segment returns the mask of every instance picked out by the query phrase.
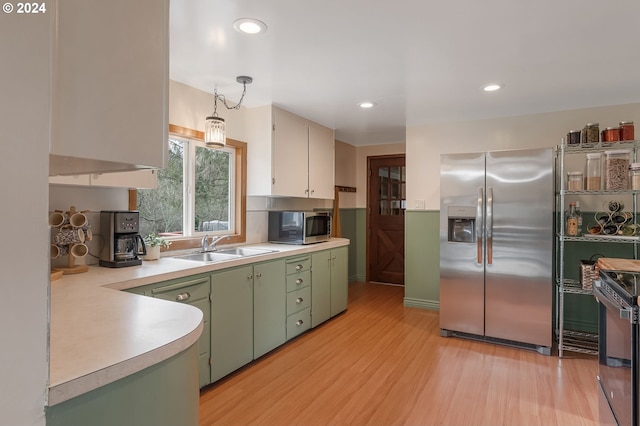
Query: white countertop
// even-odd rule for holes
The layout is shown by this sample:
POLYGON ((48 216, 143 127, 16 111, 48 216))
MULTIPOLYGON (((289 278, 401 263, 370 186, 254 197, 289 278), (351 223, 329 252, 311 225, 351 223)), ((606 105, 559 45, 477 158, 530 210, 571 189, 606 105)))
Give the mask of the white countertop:
POLYGON ((253 244, 249 247, 277 250, 271 253, 215 263, 207 263, 164 257, 156 261, 144 261, 142 265, 122 268, 108 268, 93 266, 86 273, 67 275, 51 283, 50 370, 49 406, 57 404, 147 368, 183 351, 197 341, 203 330, 202 313, 198 308, 187 305, 115 290, 123 290, 176 278, 253 263, 348 245, 348 239, 335 238, 328 242, 310 245, 253 244))

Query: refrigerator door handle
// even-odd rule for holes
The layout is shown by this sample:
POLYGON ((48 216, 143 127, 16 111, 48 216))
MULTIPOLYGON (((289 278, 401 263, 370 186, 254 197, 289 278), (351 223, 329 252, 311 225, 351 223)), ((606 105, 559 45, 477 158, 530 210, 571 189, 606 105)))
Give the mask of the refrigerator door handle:
POLYGON ((493 188, 488 186, 487 191, 487 211, 486 216, 487 250, 487 264, 492 264, 492 257, 493 217, 493 188))
POLYGON ((483 257, 482 253, 483 247, 483 240, 484 216, 483 212, 484 194, 482 187, 478 189, 477 208, 476 216, 477 218, 476 230, 477 250, 477 263, 480 264, 483 262, 483 257))

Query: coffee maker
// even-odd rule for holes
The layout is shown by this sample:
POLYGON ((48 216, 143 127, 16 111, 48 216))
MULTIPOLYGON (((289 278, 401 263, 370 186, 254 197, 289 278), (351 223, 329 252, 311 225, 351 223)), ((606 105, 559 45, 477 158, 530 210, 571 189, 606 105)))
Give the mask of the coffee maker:
POLYGON ((100 222, 101 234, 105 243, 101 251, 100 256, 99 265, 112 268, 140 265, 142 262, 139 256, 146 255, 146 247, 142 238, 139 234, 139 211, 101 211, 100 218, 100 222))

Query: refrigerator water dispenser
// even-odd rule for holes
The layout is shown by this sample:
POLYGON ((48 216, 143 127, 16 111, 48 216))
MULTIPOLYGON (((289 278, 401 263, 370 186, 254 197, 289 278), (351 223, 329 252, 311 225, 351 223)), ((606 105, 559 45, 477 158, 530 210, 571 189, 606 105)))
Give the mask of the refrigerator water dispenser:
POLYGON ((448 206, 448 241, 451 242, 472 243, 476 243, 476 208, 472 206, 448 206))

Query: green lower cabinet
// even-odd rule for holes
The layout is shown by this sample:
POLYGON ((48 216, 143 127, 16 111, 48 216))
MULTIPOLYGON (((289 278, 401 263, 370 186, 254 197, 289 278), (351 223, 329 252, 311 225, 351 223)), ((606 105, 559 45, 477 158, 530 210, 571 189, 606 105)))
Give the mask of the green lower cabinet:
POLYGON ((121 379, 56 405, 46 408, 46 426, 52 426, 176 426, 199 426, 198 356, 197 347, 193 345, 184 351, 164 361, 121 379))
POLYGON ((311 328, 311 312, 310 303, 312 298, 311 293, 311 256, 305 255, 303 256, 288 258, 286 261, 286 289, 287 293, 286 320, 286 339, 289 340, 297 336, 311 328))
POLYGON ((312 265, 311 276, 312 284, 311 288, 312 292, 311 321, 311 326, 315 327, 330 319, 331 315, 331 250, 313 253, 311 259, 312 265))
POLYGON ((212 295, 211 299, 211 353, 212 357, 211 370, 211 381, 214 382, 247 364, 253 360, 253 293, 254 267, 250 265, 214 273, 211 275, 212 295))
POLYGON ((348 247, 342 247, 318 252, 312 254, 312 275, 311 279, 312 283, 312 300, 311 313, 312 327, 315 327, 332 317, 346 310, 348 299, 348 247))
POLYGON ((346 310, 348 302, 348 247, 341 247, 330 250, 331 254, 331 317, 332 317, 346 310))
POLYGON ((255 359, 283 344, 286 340, 286 293, 285 268, 285 259, 255 264, 253 268, 254 286, 254 307, 253 324, 254 330, 253 334, 254 342, 253 354, 255 359))
POLYGON ((187 303, 200 309, 203 313, 203 331, 197 343, 198 353, 199 377, 199 386, 202 387, 211 383, 211 369, 210 362, 211 340, 210 307, 210 295, 211 291, 210 276, 208 275, 198 275, 166 281, 128 290, 127 291, 132 293, 149 296, 182 303, 187 303))
POLYGON ((128 290, 128 292, 191 304, 202 310, 204 315, 204 328, 198 344, 199 386, 203 387, 222 378, 283 344, 288 340, 324 322, 347 308, 348 280, 348 246, 310 254, 263 262, 153 284, 128 290))

